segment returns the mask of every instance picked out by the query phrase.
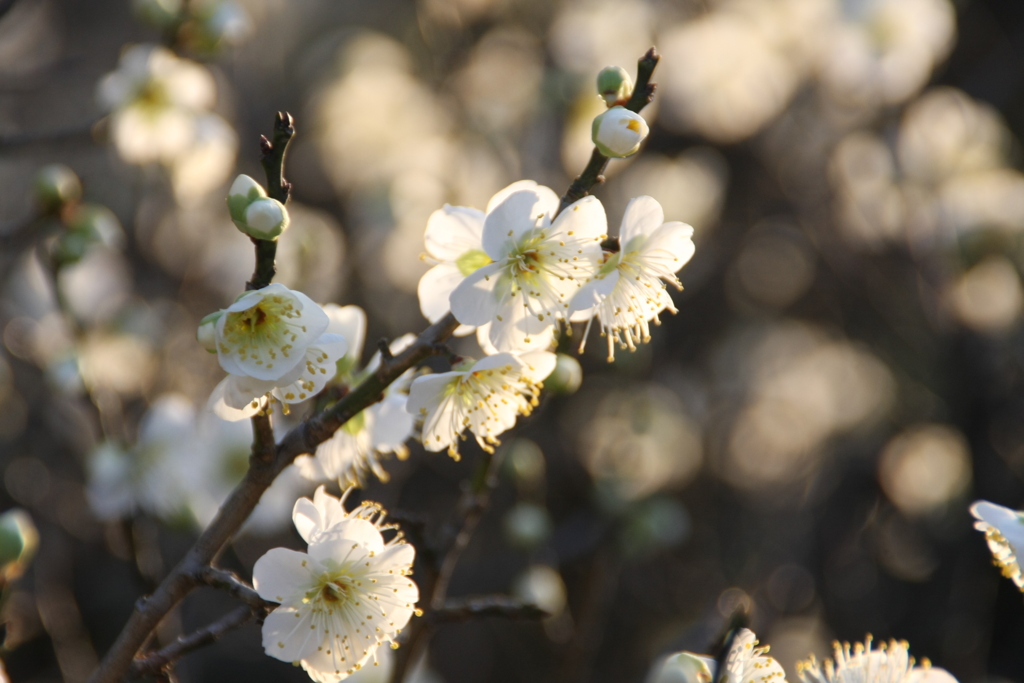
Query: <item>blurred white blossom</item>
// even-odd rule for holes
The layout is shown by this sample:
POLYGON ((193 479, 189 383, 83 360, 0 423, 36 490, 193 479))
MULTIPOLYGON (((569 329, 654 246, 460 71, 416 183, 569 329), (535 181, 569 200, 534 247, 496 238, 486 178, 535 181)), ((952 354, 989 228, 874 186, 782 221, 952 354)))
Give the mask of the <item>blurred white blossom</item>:
POLYGON ((1024 577, 1020 563, 1020 559, 1024 550, 1024 519, 1021 512, 983 500, 972 503, 970 513, 978 520, 975 524, 975 528, 984 533, 995 563, 1005 577, 1011 579, 1020 591, 1024 592, 1024 577))

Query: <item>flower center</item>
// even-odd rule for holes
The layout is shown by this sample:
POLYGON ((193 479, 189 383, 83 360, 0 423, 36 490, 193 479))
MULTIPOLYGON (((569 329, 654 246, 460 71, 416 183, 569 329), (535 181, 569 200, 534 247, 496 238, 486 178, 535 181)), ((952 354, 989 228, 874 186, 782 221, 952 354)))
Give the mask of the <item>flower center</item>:
POLYGON ((300 317, 300 313, 291 299, 277 295, 264 297, 259 303, 246 310, 227 314, 223 330, 223 336, 228 345, 237 349, 245 355, 246 349, 268 347, 279 350, 286 358, 298 336, 291 329, 296 324, 291 321, 300 317))

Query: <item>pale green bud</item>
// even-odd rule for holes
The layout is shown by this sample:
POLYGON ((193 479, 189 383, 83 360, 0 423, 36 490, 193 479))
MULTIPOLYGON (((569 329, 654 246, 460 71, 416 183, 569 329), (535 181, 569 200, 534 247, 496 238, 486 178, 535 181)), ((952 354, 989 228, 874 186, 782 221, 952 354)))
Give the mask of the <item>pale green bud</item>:
POLYGON ((217 324, 224 311, 217 311, 204 317, 201 321, 197 329, 196 337, 201 346, 210 353, 216 353, 216 330, 217 324))
POLYGON ((624 103, 631 97, 633 90, 633 82, 626 70, 618 66, 607 66, 598 73, 597 80, 597 91, 609 107, 624 103))
POLYGON ((647 136, 649 132, 649 128, 645 120, 640 116, 620 106, 614 106, 595 118, 592 127, 592 134, 593 140, 599 151, 606 156, 620 158, 629 156, 637 152, 641 143, 647 136))
POLYGON ((35 193, 37 201, 43 210, 49 212, 55 212, 65 205, 80 200, 82 193, 82 187, 79 179, 75 172, 67 166, 62 164, 53 164, 43 167, 37 174, 35 180, 35 193))
POLYGON ((557 394, 572 394, 578 390, 582 382, 582 369, 577 359, 569 354, 558 353, 556 357, 556 367, 544 381, 544 389, 557 394))
POLYGON ((7 581, 13 580, 22 574, 35 554, 38 544, 38 532, 29 514, 22 509, 14 508, 0 515, 0 579, 7 581))
POLYGON ((242 232, 246 232, 245 219, 245 213, 250 204, 260 199, 264 199, 268 197, 267 193, 261 185, 248 175, 240 174, 231 185, 227 199, 227 203, 231 219, 242 232))
POLYGON ((247 208, 245 214, 246 229, 242 231, 256 239, 267 240, 275 240, 287 229, 290 219, 286 208, 280 201, 270 198, 264 198, 252 202, 247 208))

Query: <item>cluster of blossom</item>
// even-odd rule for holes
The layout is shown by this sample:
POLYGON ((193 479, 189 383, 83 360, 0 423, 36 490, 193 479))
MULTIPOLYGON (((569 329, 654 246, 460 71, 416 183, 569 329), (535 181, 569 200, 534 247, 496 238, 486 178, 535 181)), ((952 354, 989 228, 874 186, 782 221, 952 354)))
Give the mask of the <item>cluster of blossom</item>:
POLYGON ((280 604, 262 623, 263 645, 268 656, 299 665, 318 683, 331 683, 345 678, 375 659, 378 647, 386 642, 397 648, 395 638, 418 611, 415 606, 419 596, 416 584, 409 579, 415 557, 414 547, 404 542, 400 532, 385 542, 383 532, 396 528, 383 522, 387 512, 377 503, 364 502, 351 511, 345 511, 345 494, 339 500, 319 488, 311 499, 301 498, 295 503, 292 521, 308 547, 306 553, 275 547, 254 563, 253 584, 262 599, 280 604))
POLYGON ((229 123, 212 111, 216 100, 216 83, 210 71, 198 63, 178 57, 166 47, 149 44, 128 46, 122 53, 117 69, 104 77, 98 84, 97 98, 102 109, 110 114, 107 121, 110 137, 121 157, 130 164, 159 163, 168 169, 176 197, 181 201, 202 196, 225 181, 234 165, 238 144, 237 135, 229 123))
MULTIPOLYGON (((933 667, 926 658, 919 667, 908 653, 908 642, 892 640, 873 649, 870 634, 863 643, 834 643, 834 655, 820 664, 813 655, 808 660, 797 662, 797 674, 803 683, 848 683, 855 681, 862 683, 956 683, 956 679, 943 669, 933 667)), ((759 646, 755 634, 746 628, 737 631, 724 662, 725 675, 717 676, 717 662, 712 658, 687 652, 670 655, 659 662, 647 677, 647 683, 709 683, 719 680, 735 683, 785 683, 786 673, 778 661, 768 655, 769 646, 759 646)))
POLYGON ((484 211, 466 207, 445 206, 430 217, 426 229, 426 259, 435 264, 419 282, 418 292, 422 313, 434 323, 450 311, 461 324, 455 335, 475 334, 488 358, 466 363, 449 373, 416 379, 411 387, 409 407, 424 416, 424 446, 431 451, 445 450, 456 456, 459 433, 468 427, 482 447, 491 448, 496 436, 513 425, 518 414, 528 414, 540 382, 554 369, 555 357, 549 351, 558 323, 587 322, 586 334, 596 318, 608 345, 608 361, 614 360, 615 346, 632 349, 650 339, 649 328, 663 310, 675 311, 664 282, 680 286, 675 274, 693 255, 692 228, 680 222, 665 222, 660 204, 649 196, 632 199, 625 212, 616 245, 608 246, 606 211, 596 197, 587 196, 559 211, 560 200, 552 190, 525 179, 498 191, 484 211))
MULTIPOLYGON (((99 519, 112 520, 143 513, 171 521, 191 521, 201 526, 207 525, 235 485, 241 480, 247 466, 252 440, 251 428, 247 424, 227 422, 210 413, 198 414, 192 402, 182 394, 168 393, 155 399, 140 423, 138 438, 133 447, 128 450, 110 440, 93 450, 88 460, 88 485, 86 491, 90 506, 99 519)), ((247 522, 246 530, 255 533, 272 533, 280 530, 297 496, 308 490, 308 485, 297 471, 289 469, 274 481, 247 522)))

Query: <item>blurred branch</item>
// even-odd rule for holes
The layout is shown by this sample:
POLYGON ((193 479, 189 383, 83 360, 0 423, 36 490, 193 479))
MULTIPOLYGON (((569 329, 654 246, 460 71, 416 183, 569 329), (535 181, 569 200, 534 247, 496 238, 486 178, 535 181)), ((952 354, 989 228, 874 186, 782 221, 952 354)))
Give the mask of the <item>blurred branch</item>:
MULTIPOLYGON (((244 606, 235 609, 220 619, 188 635, 179 636, 175 642, 156 652, 145 657, 135 659, 131 664, 131 676, 138 676, 159 674, 187 653, 216 642, 227 633, 244 625, 255 617, 261 609, 244 606)), ((168 670, 166 675, 173 675, 168 670)))
POLYGON ((489 595, 447 600, 442 608, 434 610, 430 616, 431 623, 443 623, 467 621, 475 618, 493 616, 516 620, 538 620, 550 616, 547 612, 534 605, 506 595, 489 595))
POLYGON ((61 144, 79 138, 91 140, 92 132, 98 121, 92 120, 88 122, 49 131, 28 131, 11 133, 4 135, 0 135, 0 154, 16 150, 20 148, 38 144, 61 144))
POLYGON ((0 0, 0 18, 1 20, 5 14, 13 7, 17 0, 0 0))
MULTIPOLYGON (((600 153, 595 146, 590 160, 582 173, 575 179, 561 199, 559 213, 571 204, 586 196, 595 185, 604 181, 603 172, 610 158, 600 153)), ((649 82, 660 57, 653 46, 638 62, 637 77, 635 87, 631 97, 624 107, 637 114, 653 100, 656 84, 649 82)))

